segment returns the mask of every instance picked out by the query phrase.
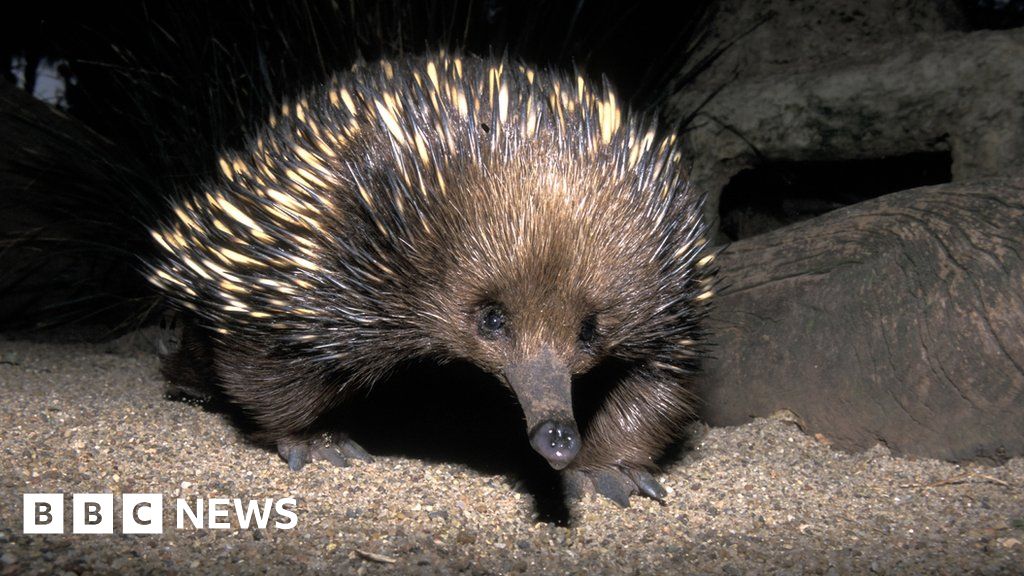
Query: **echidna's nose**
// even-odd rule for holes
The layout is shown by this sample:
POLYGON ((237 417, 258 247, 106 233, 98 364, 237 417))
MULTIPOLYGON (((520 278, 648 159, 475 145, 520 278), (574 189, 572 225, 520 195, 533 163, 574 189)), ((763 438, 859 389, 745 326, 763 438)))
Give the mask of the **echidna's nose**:
POLYGON ((530 444, 556 470, 564 469, 576 456, 582 447, 582 441, 573 416, 571 375, 564 361, 549 349, 545 348, 523 360, 511 363, 504 371, 505 380, 515 393, 524 413, 530 444))
POLYGON ((530 432, 530 442, 533 448, 548 461, 552 468, 560 470, 569 464, 579 451, 581 444, 579 432, 573 423, 547 420, 540 423, 530 432))

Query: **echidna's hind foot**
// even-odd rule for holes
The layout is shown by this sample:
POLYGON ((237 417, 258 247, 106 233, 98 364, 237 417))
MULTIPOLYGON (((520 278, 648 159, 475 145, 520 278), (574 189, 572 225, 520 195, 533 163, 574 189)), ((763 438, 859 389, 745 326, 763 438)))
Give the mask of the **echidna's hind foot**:
POLYGON ((159 336, 156 342, 161 361, 161 372, 166 382, 164 394, 167 399, 213 408, 218 399, 215 384, 216 378, 213 367, 213 354, 209 338, 184 315, 173 311, 167 311, 161 317, 159 336))
POLYGON ((581 470, 576 468, 565 472, 565 479, 569 496, 577 498, 582 497, 583 493, 591 490, 609 499, 624 508, 629 507, 629 498, 634 495, 642 495, 662 503, 668 491, 647 471, 619 466, 614 468, 602 468, 581 470))
POLYGON ((161 314, 158 336, 156 342, 159 356, 166 356, 177 353, 180 350, 183 334, 185 324, 175 311, 167 310, 161 314))
POLYGON ((309 437, 290 437, 277 441, 278 454, 287 462, 290 469, 296 471, 301 470, 307 463, 317 460, 325 460, 339 467, 345 467, 349 465, 349 459, 355 459, 369 462, 373 461, 373 457, 357 443, 341 432, 335 432, 309 437))

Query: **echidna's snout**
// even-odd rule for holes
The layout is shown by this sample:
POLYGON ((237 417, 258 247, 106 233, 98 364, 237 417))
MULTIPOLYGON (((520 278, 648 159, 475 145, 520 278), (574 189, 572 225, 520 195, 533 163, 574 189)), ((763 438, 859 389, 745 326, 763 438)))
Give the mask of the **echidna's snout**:
POLYGON ((571 375, 565 363, 547 348, 531 357, 511 364, 504 371, 505 379, 515 393, 524 412, 531 446, 555 469, 563 469, 574 459, 581 447, 582 441, 572 413, 571 384, 571 375))
POLYGON ((579 451, 581 444, 578 431, 573 421, 544 421, 533 428, 530 434, 530 442, 532 447, 547 460, 552 467, 557 470, 562 469, 569 464, 579 451))

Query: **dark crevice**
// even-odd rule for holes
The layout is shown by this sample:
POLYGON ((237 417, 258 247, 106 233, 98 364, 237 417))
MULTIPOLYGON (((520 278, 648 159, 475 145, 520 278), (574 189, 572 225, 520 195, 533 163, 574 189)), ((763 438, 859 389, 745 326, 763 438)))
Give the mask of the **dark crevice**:
POLYGON ((750 237, 818 216, 832 210, 905 189, 950 182, 952 178, 952 157, 948 151, 919 152, 898 156, 870 159, 823 161, 773 161, 742 171, 733 177, 722 191, 720 210, 721 233, 730 241, 750 237))
POLYGON ((1024 26, 1024 0, 958 0, 958 4, 966 20, 969 30, 1002 30, 1016 28, 1024 26))

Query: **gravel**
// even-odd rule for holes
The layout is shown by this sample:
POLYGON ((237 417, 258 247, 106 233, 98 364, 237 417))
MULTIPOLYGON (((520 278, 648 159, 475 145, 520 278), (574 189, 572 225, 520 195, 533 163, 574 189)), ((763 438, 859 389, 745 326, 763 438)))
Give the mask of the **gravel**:
POLYGON ((496 475, 456 462, 389 456, 339 469, 319 461, 294 474, 272 453, 243 441, 225 416, 163 399, 157 359, 146 337, 136 335, 105 344, 0 340, 0 418, 3 432, 0 465, 0 574, 224 573, 489 574, 527 573, 900 574, 1024 574, 1024 460, 1018 458, 998 467, 895 458, 882 446, 857 455, 831 450, 826 439, 806 436, 784 418, 760 419, 742 427, 707 430, 687 454, 670 465, 660 479, 670 493, 664 504, 636 498, 628 510, 589 495, 570 506, 569 523, 538 521, 538 502, 509 475, 496 475), (250 500, 295 498, 296 528, 269 527, 219 529, 175 528, 175 501, 216 497, 250 500), (65 493, 65 533, 57 536, 22 533, 23 493, 65 493), (121 493, 162 493, 165 519, 161 535, 121 534, 121 493), (71 534, 72 493, 114 493, 114 534, 71 534))

